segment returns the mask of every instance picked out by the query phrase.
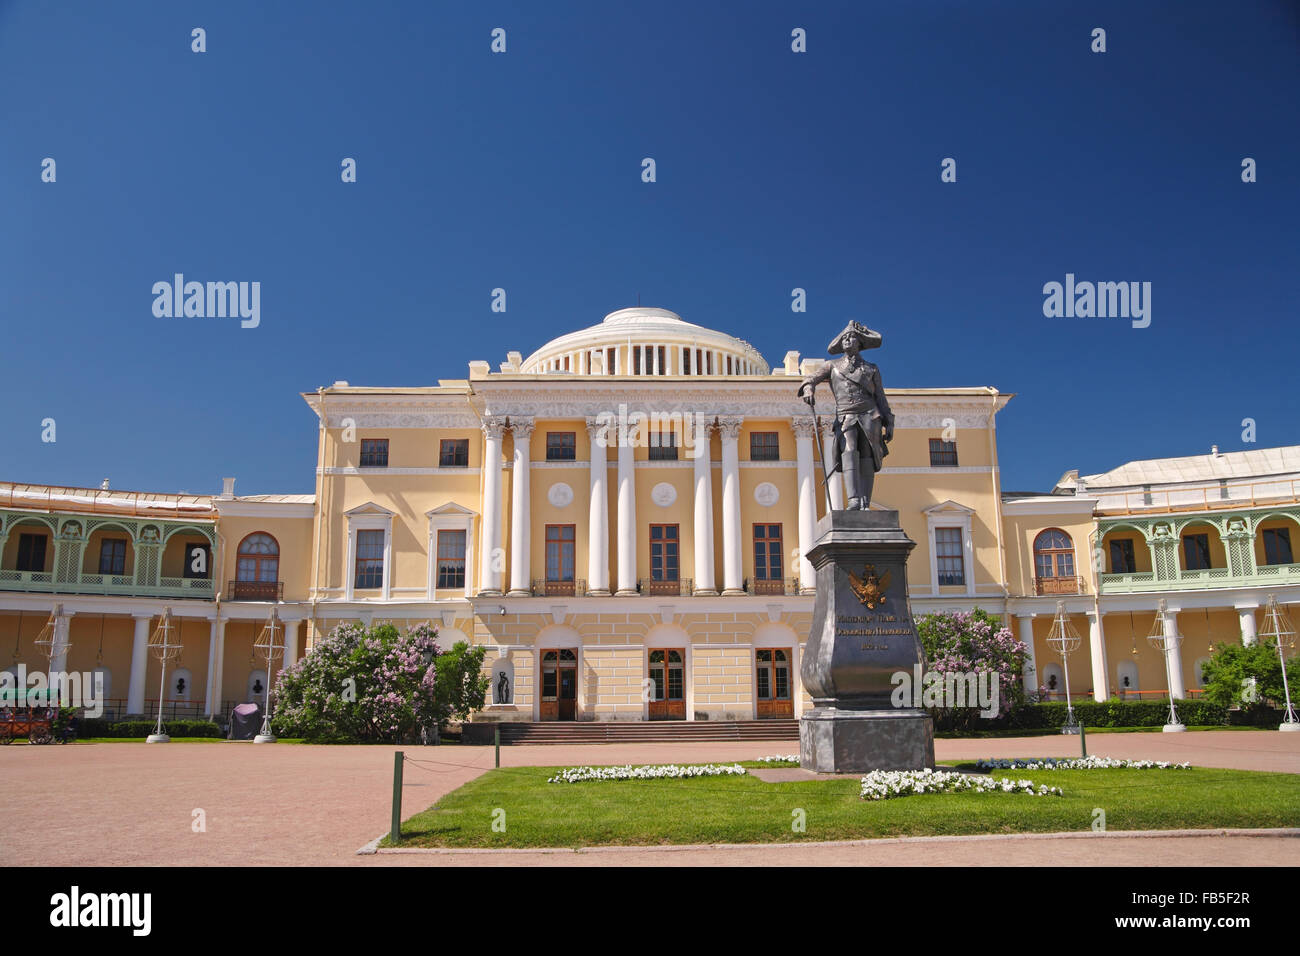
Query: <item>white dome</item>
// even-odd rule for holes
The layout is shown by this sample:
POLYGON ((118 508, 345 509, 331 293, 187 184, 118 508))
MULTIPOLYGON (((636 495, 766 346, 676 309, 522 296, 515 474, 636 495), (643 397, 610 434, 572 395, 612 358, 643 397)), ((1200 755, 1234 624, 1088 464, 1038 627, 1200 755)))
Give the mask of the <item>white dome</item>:
POLYGON ((685 321, 669 310, 650 307, 633 307, 612 312, 599 324, 552 339, 524 360, 520 368, 523 373, 554 372, 587 375, 768 375, 771 369, 755 348, 744 340, 685 321))

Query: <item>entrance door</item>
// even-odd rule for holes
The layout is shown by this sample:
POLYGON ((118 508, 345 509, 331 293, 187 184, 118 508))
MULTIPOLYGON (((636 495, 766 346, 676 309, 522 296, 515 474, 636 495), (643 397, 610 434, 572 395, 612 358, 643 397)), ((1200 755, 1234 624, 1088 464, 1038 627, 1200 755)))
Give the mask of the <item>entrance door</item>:
POLYGON ((541 692, 539 715, 542 721, 576 721, 577 661, 576 652, 570 649, 544 651, 542 655, 541 692))
POLYGON ((684 666, 683 651, 671 649, 649 650, 649 675, 654 687, 654 697, 649 704, 649 720, 685 720, 684 679, 684 666))
POLYGON ((793 711, 791 676, 791 651, 787 649, 758 649, 756 653, 756 716, 761 719, 793 718, 793 711))

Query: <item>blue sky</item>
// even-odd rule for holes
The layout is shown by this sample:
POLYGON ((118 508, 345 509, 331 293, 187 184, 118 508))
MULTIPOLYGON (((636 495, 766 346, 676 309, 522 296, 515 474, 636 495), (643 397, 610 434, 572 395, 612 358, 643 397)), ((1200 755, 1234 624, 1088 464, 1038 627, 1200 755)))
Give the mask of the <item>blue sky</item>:
POLYGON ((816 356, 850 317, 884 332, 879 361, 886 387, 991 385, 1018 395, 999 419, 1004 488, 1045 490, 1068 468, 1099 472, 1131 459, 1297 443, 1295 287, 1300 249, 1300 18, 1296 2, 1042 3, 490 3, 0 2, 0 319, 4 331, 0 479, 204 493, 236 474, 240 493, 311 491, 315 419, 296 393, 341 379, 364 385, 418 385, 465 376, 469 360, 497 362, 640 301, 749 339, 774 364, 791 348, 816 356), (242 330, 237 319, 155 318, 151 286, 178 272, 197 280, 261 282, 261 326, 242 330), (1151 326, 1137 330, 1124 318, 1044 318, 1042 286, 1071 272, 1081 280, 1151 282, 1151 326), (340 182, 341 158, 357 159, 358 182, 340 182), (808 313, 790 312, 792 288, 807 289, 808 313), (1258 444, 1243 446, 1241 420, 1256 419, 1258 444), (507 30, 507 53, 490 53, 492 28, 507 30), (489 311, 494 287, 507 289, 508 312, 489 311), (194 26, 207 30, 207 53, 190 52, 194 26), (641 182, 641 158, 655 158, 658 182, 641 182), (957 160, 957 183, 939 181, 944 157, 957 160), (793 28, 807 30, 807 54, 790 51, 793 28), (1242 158, 1257 160, 1258 182, 1241 182, 1242 158), (1090 52, 1093 28, 1106 29, 1107 53, 1090 52), (40 182, 43 158, 57 160, 57 182, 40 182), (57 442, 41 442, 43 418, 56 419, 57 442))

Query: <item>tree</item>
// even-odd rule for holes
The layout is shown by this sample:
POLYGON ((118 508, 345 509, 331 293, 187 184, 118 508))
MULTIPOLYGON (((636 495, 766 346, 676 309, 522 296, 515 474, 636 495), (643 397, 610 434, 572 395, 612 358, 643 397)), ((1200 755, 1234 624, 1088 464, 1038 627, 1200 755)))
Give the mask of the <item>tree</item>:
MULTIPOLYGON (((992 672, 996 675, 998 692, 998 717, 1004 716, 1025 702, 1025 694, 1021 679, 1028 650, 997 617, 975 607, 971 612, 946 612, 924 615, 916 620, 917 631, 925 652, 927 671, 945 675, 992 672)), ((964 729, 977 729, 981 720, 977 707, 960 708, 931 708, 937 726, 964 729)))
POLYGON ((389 623, 368 628, 356 621, 339 626, 294 665, 280 672, 273 696, 273 728, 279 736, 298 736, 317 742, 408 742, 434 731, 441 716, 436 689, 437 629, 421 623, 403 633, 389 623))
POLYGON ((482 671, 486 650, 483 646, 472 647, 464 641, 459 641, 448 651, 438 656, 436 664, 437 673, 435 691, 440 720, 454 719, 464 721, 474 712, 483 709, 490 683, 490 677, 482 671))
MULTIPOLYGON (((1212 658, 1202 665, 1205 698, 1225 708, 1238 707, 1247 712, 1259 712, 1270 705, 1284 706, 1285 696, 1282 677, 1282 669, 1275 643, 1261 641, 1253 645, 1245 645, 1238 643, 1221 643, 1216 646, 1212 658)), ((1297 691, 1300 674, 1300 659, 1294 658, 1287 661, 1287 676, 1293 696, 1297 691)))

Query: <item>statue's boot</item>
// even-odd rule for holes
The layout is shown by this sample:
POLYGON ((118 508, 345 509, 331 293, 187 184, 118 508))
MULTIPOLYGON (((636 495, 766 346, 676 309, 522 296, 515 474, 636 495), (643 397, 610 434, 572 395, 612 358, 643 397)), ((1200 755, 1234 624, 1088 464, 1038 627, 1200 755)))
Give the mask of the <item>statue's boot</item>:
POLYGON ((860 493, 857 462, 853 456, 845 455, 842 464, 844 475, 844 480, 848 501, 847 510, 862 510, 863 504, 860 493))
POLYGON ((862 488, 863 494, 861 500, 861 510, 868 510, 874 486, 874 479, 876 475, 874 468, 867 466, 862 483, 862 488))

